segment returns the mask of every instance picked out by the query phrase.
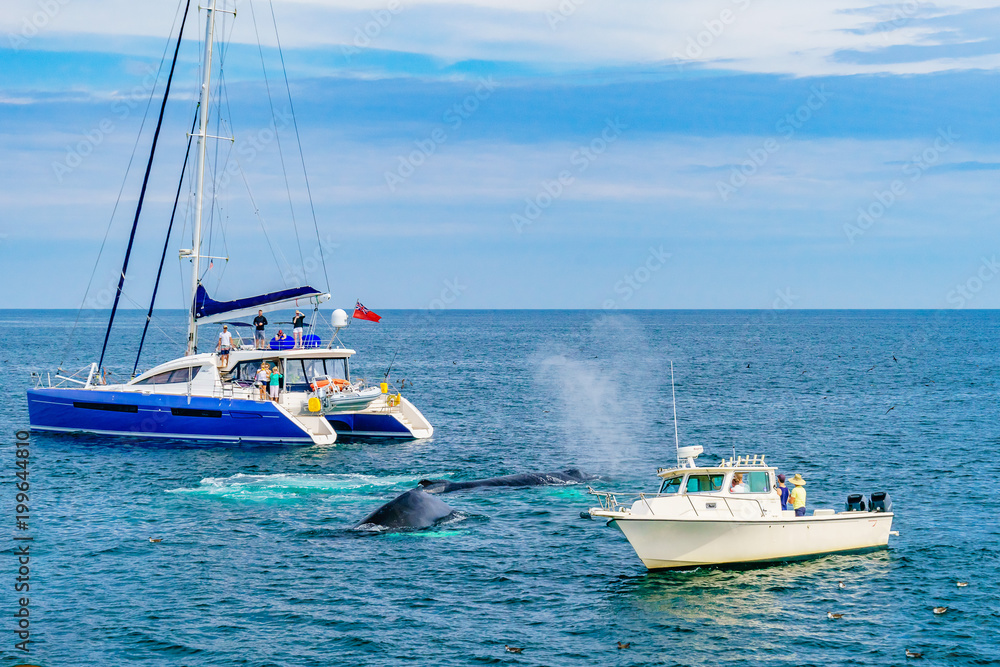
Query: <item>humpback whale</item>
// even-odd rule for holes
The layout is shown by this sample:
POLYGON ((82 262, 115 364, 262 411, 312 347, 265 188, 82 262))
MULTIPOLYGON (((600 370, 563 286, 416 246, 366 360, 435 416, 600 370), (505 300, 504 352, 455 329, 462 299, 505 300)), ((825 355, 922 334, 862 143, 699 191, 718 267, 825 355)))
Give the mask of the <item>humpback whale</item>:
POLYGON ((418 487, 405 492, 377 509, 356 525, 356 529, 369 527, 387 529, 418 529, 430 527, 454 513, 454 509, 435 496, 439 494, 481 487, 516 487, 554 485, 583 482, 595 478, 577 469, 573 468, 562 471, 538 473, 525 473, 465 482, 451 482, 447 480, 421 480, 418 487))
POLYGON ((391 529, 412 528, 416 529, 429 527, 450 515, 454 512, 453 508, 437 498, 428 494, 422 488, 416 488, 402 494, 379 508, 357 524, 355 528, 370 526, 391 529))
POLYGON ((595 478, 576 468, 572 468, 561 471, 553 472, 515 474, 499 477, 463 482, 453 482, 446 480, 421 480, 419 484, 427 493, 449 493, 461 490, 484 487, 516 487, 554 485, 583 482, 595 478))

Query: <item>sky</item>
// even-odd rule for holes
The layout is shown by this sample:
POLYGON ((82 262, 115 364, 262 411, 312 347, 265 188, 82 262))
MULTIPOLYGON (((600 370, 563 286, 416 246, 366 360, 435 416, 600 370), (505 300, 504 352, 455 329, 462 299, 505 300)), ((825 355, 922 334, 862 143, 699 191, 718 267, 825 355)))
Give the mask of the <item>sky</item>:
MULTIPOLYGON (((232 15, 219 13, 210 134, 209 189, 204 254, 216 257, 202 279, 213 298, 227 300, 305 283, 332 292, 334 305, 348 309, 359 299, 370 308, 621 308, 994 308, 1000 306, 997 182, 1000 172, 1000 8, 989 2, 725 0, 470 0, 239 1, 232 15)), ((0 156, 0 308, 108 308, 121 268, 184 1, 136 4, 122 0, 9 0, 0 7, 0 156)), ((190 10, 129 268, 122 306, 146 308, 167 229, 197 99, 204 18, 194 1, 190 10)), ((188 166, 157 306, 186 308, 191 266, 177 252, 191 247, 193 172, 188 166)))

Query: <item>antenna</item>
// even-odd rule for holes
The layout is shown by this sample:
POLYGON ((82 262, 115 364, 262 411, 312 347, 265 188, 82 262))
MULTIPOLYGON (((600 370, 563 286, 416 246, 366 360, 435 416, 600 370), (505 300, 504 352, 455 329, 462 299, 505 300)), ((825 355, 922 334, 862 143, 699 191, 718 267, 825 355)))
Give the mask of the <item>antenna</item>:
POLYGON ((679 440, 678 435, 677 421, 676 402, 674 386, 673 364, 671 359, 670 363, 671 377, 671 385, 673 409, 673 413, 675 432, 675 447, 677 454, 677 464, 680 468, 679 440))

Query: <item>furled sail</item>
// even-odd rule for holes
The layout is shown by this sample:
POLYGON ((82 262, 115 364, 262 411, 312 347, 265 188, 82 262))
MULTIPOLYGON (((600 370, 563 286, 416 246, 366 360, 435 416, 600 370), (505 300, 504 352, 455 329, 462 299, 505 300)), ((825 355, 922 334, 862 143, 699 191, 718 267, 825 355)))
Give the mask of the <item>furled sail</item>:
POLYGON ((203 285, 198 285, 193 312, 198 325, 224 321, 253 314, 260 310, 267 312, 287 308, 297 308, 317 305, 329 299, 331 295, 307 286, 295 288, 229 301, 216 301, 210 298, 203 285))

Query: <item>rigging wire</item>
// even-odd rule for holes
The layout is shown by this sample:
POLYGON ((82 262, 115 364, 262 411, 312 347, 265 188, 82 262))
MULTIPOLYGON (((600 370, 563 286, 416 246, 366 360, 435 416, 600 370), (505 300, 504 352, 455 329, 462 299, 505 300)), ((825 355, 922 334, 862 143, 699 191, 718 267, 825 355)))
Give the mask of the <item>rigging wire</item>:
MULTIPOLYGON (((236 157, 236 162, 249 197, 256 216, 266 239, 273 258, 280 275, 281 269, 281 265, 275 252, 276 248, 271 241, 267 231, 265 223, 256 204, 244 171, 238 157, 236 157)), ((287 260, 279 247, 276 252, 281 255, 281 259, 288 265, 287 260)))
MULTIPOLYGON (((66 362, 67 356, 75 338, 75 334, 101 260, 128 178, 134 160, 155 92, 156 87, 172 40, 168 37, 165 44, 164 49, 154 82, 149 95, 142 119, 116 200, 99 251, 72 328, 62 352, 62 359, 58 367, 60 369, 66 362)), ((169 35, 172 35, 184 0, 179 0, 178 5, 169 35)))
POLYGON ((269 0, 269 4, 275 31, 277 48, 281 63, 289 104, 290 114, 292 118, 294 133, 296 137, 306 188, 312 218, 326 283, 327 293, 331 292, 330 280, 325 259, 325 254, 319 231, 317 218, 306 168, 302 146, 291 96, 287 73, 276 22, 273 6, 273 0, 269 0))
POLYGON ((304 256, 298 230, 287 172, 281 146, 280 135, 269 84, 264 57, 253 6, 253 1, 249 0, 249 4, 260 56, 266 91, 268 98, 275 138, 287 193, 292 223, 300 258, 300 267, 304 267, 304 256))
POLYGON ((187 0, 183 16, 178 33, 173 59, 166 83, 148 160, 134 217, 131 232, 122 267, 98 365, 98 369, 103 369, 103 362, 118 306, 122 292, 139 220, 146 192, 167 102, 182 40, 183 31, 191 0, 187 0))

